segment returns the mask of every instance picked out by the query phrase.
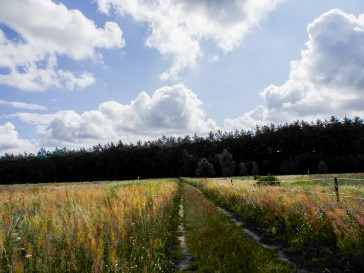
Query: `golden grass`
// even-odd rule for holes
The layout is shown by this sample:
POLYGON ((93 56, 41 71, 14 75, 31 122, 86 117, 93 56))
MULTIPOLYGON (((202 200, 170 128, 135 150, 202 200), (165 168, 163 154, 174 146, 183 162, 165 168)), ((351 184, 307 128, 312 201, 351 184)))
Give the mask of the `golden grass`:
POLYGON ((122 182, 86 184, 71 184, 39 186, 35 185, 27 186, 12 186, 0 187, 0 253, 12 253, 12 257, 6 257, 12 261, 13 270, 17 271, 24 267, 24 261, 19 258, 19 249, 23 249, 27 258, 35 259, 42 251, 46 253, 48 261, 56 260, 60 255, 71 257, 66 266, 75 269, 76 251, 81 248, 92 255, 92 271, 101 272, 104 266, 104 254, 106 246, 109 259, 114 267, 122 263, 117 257, 120 250, 120 244, 129 240, 128 234, 138 220, 142 219, 153 222, 158 218, 163 217, 164 210, 171 201, 178 188, 176 183, 162 180, 155 180, 143 184, 131 185, 124 187, 122 182), (56 239, 61 241, 62 249, 54 243, 56 239))
POLYGON ((230 180, 218 179, 210 179, 203 181, 198 181, 206 188, 212 190, 222 196, 229 198, 238 198, 260 207, 265 207, 270 209, 272 218, 276 216, 283 218, 292 212, 299 213, 313 227, 317 225, 322 219, 322 213, 325 213, 327 222, 332 226, 337 235, 347 234, 354 240, 357 233, 364 230, 364 200, 360 199, 364 196, 364 186, 344 186, 340 187, 341 202, 337 202, 333 186, 309 185, 297 185, 269 186, 258 186, 253 183, 236 181, 232 185, 230 180))

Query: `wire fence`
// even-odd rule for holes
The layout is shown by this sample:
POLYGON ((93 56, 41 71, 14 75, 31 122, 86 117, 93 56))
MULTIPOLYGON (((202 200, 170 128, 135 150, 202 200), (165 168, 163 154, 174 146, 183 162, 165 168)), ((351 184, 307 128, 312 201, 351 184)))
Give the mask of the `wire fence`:
MULTIPOLYGON (((330 186, 331 183, 334 188, 334 192, 332 193, 322 192, 316 191, 312 191, 308 189, 303 190, 299 189, 295 189, 283 187, 281 189, 285 191, 303 192, 308 195, 309 194, 323 194, 331 196, 336 196, 337 202, 340 202, 340 198, 347 198, 360 200, 364 200, 364 195, 363 197, 357 196, 351 196, 342 194, 340 195, 339 185, 338 180, 342 181, 363 182, 364 184, 364 179, 352 178, 346 178, 340 177, 342 178, 334 177, 330 177, 326 178, 314 178, 309 180, 305 179, 292 180, 282 181, 267 181, 267 183, 273 183, 277 185, 284 184, 291 184, 300 185, 301 182, 316 182, 327 181, 330 186)), ((234 180, 235 181, 243 181, 244 183, 244 180, 234 179, 235 178, 230 178, 232 185, 234 180)), ((258 182, 246 181, 252 183, 256 184, 258 182)))
POLYGON ((338 177, 337 179, 339 180, 343 180, 356 181, 363 181, 364 183, 364 179, 360 179, 350 178, 342 178, 338 177))
MULTIPOLYGON (((304 190, 294 189, 282 188, 282 190, 286 191, 303 192, 306 194, 310 194, 325 195, 334 196, 337 194, 333 193, 321 192, 316 191, 304 190)), ((357 199, 364 200, 364 197, 353 196, 343 195, 341 193, 340 197, 346 198, 357 199)))
MULTIPOLYGON (((299 184, 301 182, 311 182, 328 181, 326 182, 331 183, 335 178, 336 177, 331 177, 333 178, 316 179, 315 178, 308 180, 295 180, 279 181, 281 183, 292 183, 299 184)), ((360 179, 346 178, 336 178, 338 180, 350 181, 357 182, 363 182, 364 184, 364 179, 360 179)))
POLYGON ((329 179, 313 179, 309 180, 299 180, 283 181, 278 181, 281 183, 297 183, 295 184, 302 182, 309 182, 322 181, 326 181, 329 179))

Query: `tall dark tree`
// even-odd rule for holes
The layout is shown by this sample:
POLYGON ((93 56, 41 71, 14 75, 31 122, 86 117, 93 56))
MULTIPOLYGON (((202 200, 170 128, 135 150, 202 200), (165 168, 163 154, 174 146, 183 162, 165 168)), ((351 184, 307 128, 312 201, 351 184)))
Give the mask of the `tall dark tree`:
POLYGON ((246 167, 244 162, 240 162, 239 165, 239 175, 244 176, 248 175, 247 167, 246 167))
POLYGON ((213 165, 205 158, 202 158, 200 162, 199 161, 198 166, 196 170, 196 176, 201 177, 210 177, 214 176, 215 173, 213 165))
POLYGON ((223 149, 225 150, 220 154, 217 155, 217 156, 221 169, 222 176, 227 177, 232 176, 234 173, 235 167, 235 163, 233 160, 233 156, 229 153, 227 149, 223 149))
POLYGON ((258 175, 259 173, 259 169, 258 165, 256 161, 255 160, 252 164, 252 169, 251 174, 254 175, 258 175))
POLYGON ((323 174, 327 173, 328 169, 328 167, 324 161, 320 161, 318 167, 318 172, 323 174))

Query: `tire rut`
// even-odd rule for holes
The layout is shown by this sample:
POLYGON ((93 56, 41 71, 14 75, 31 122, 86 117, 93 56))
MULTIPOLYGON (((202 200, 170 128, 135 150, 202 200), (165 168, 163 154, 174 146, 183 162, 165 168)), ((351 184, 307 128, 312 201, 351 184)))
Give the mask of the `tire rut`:
POLYGON ((261 245, 265 248, 267 249, 274 250, 278 258, 281 260, 296 273, 306 273, 311 272, 301 267, 291 260, 284 252, 282 248, 278 245, 263 243, 261 237, 253 231, 250 230, 245 227, 244 226, 244 222, 240 221, 238 216, 233 212, 224 208, 218 206, 212 202, 207 198, 205 196, 201 190, 194 186, 205 198, 208 201, 212 204, 220 211, 230 218, 231 221, 233 222, 239 227, 246 233, 246 237, 249 238, 254 239, 257 243, 261 245))
POLYGON ((178 227, 178 230, 180 234, 179 238, 178 238, 180 242, 180 251, 183 253, 184 257, 179 259, 174 259, 174 264, 175 268, 179 273, 180 271, 187 272, 196 272, 191 266, 195 259, 194 259, 186 245, 186 232, 183 219, 184 219, 184 213, 183 200, 181 197, 181 202, 179 206, 179 209, 180 223, 178 227))
POLYGON ((254 239, 254 240, 265 248, 272 250, 274 250, 279 259, 280 259, 286 263, 286 265, 290 267, 294 272, 301 273, 307 273, 311 271, 309 271, 303 268, 302 268, 292 261, 290 259, 284 252, 282 248, 278 245, 264 243, 263 244, 262 239, 259 235, 252 231, 244 227, 244 223, 242 221, 238 220, 238 216, 235 213, 220 207, 217 208, 226 215, 239 227, 247 234, 246 237, 249 238, 254 239))

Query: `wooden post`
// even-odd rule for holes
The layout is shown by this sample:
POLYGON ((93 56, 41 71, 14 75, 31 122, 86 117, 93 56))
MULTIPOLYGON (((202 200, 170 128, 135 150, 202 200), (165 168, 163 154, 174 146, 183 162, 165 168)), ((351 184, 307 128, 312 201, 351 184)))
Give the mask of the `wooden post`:
POLYGON ((339 188, 337 179, 335 176, 334 181, 335 185, 335 189, 337 200, 337 202, 340 202, 339 192, 339 188))

